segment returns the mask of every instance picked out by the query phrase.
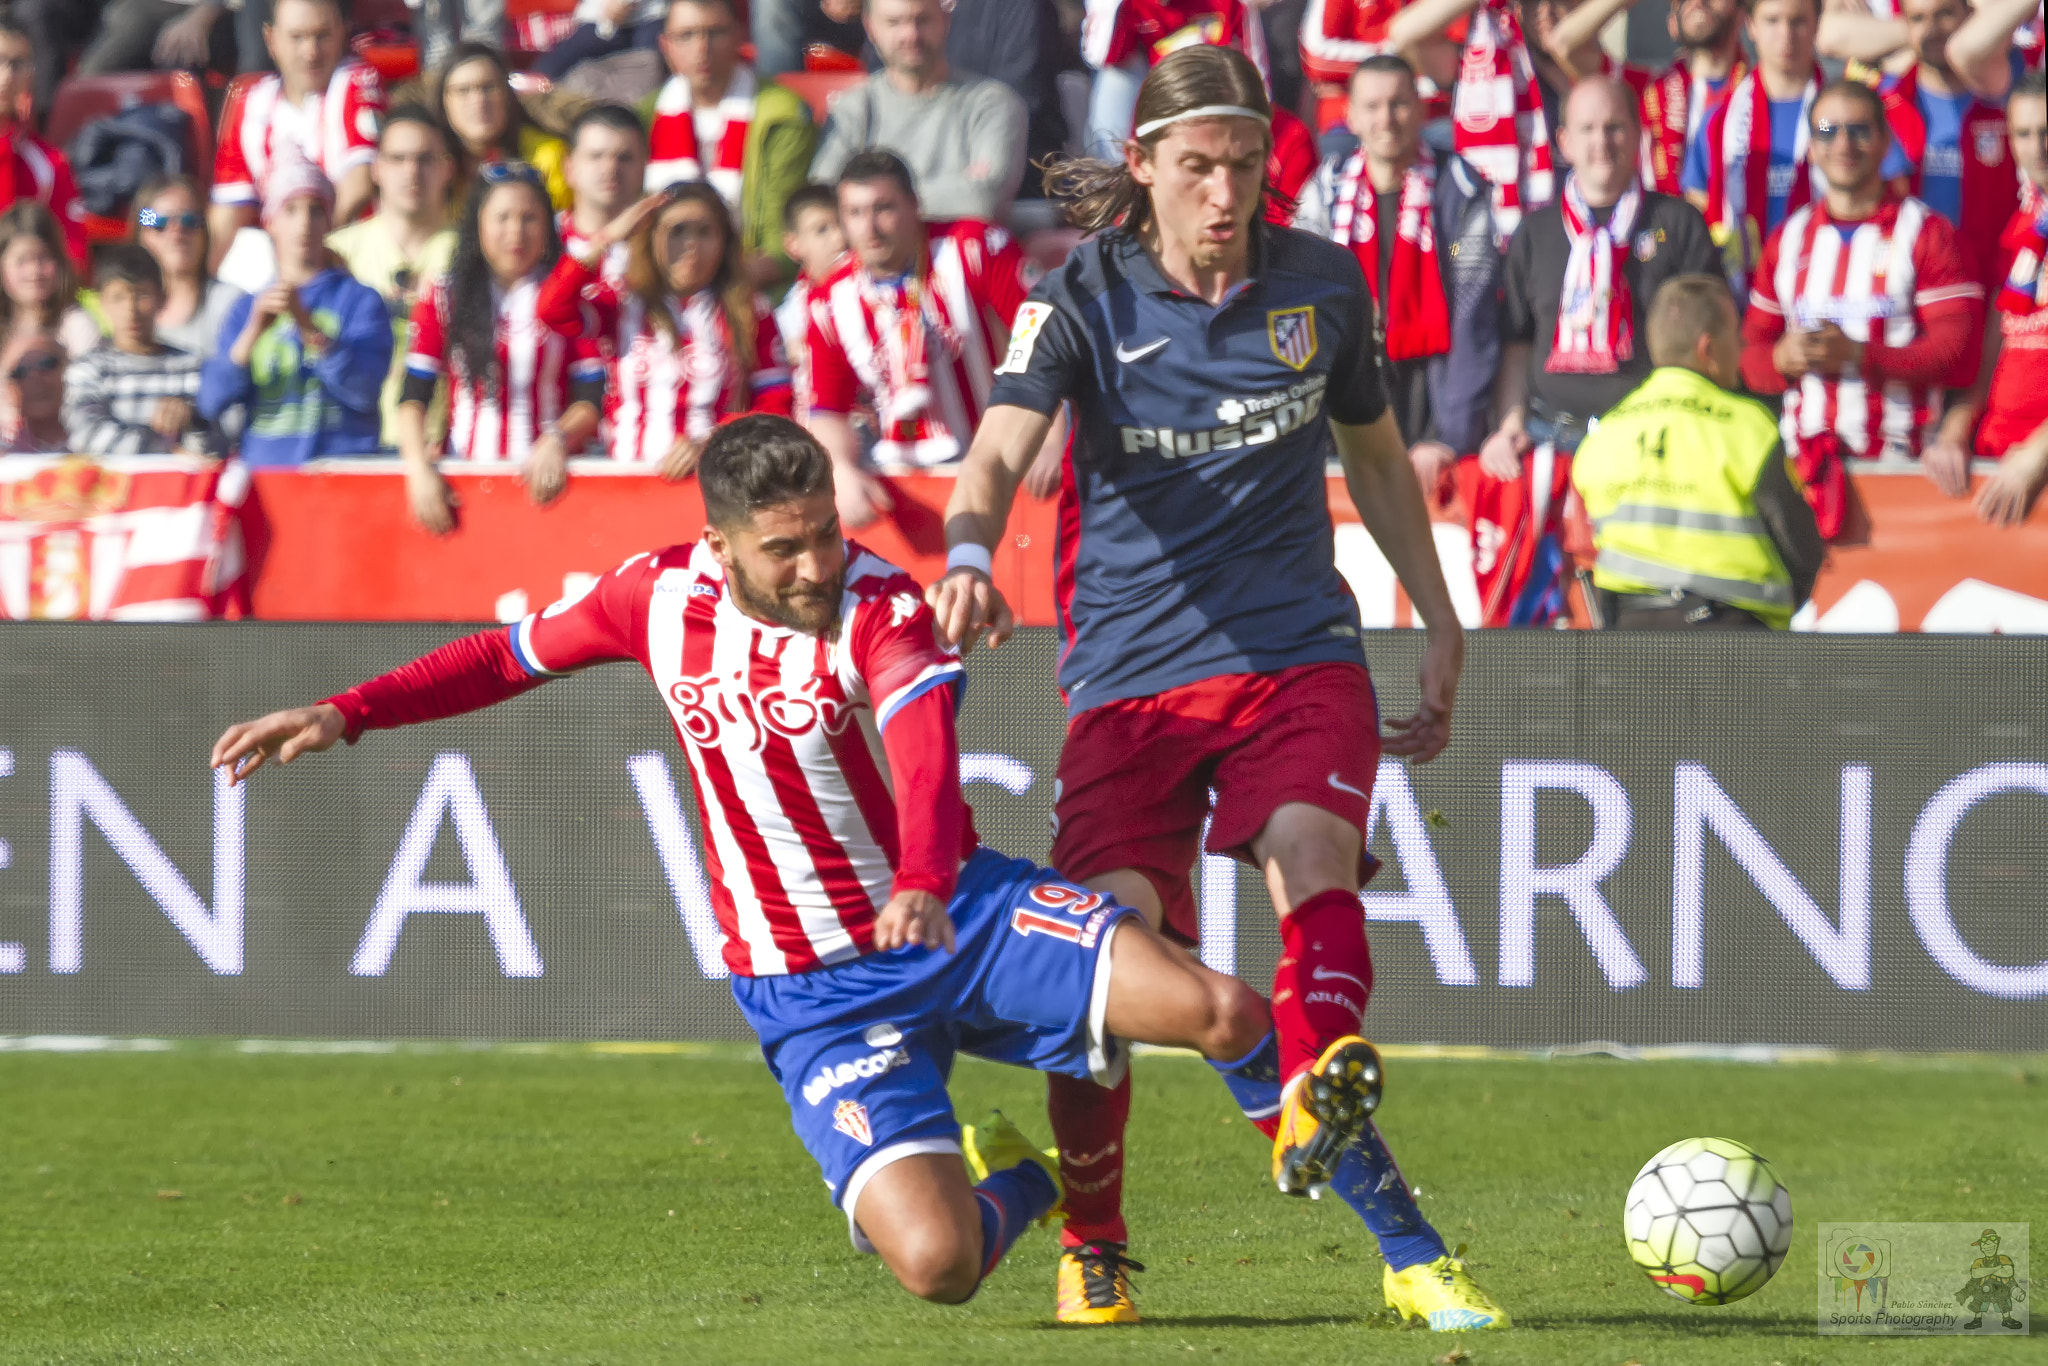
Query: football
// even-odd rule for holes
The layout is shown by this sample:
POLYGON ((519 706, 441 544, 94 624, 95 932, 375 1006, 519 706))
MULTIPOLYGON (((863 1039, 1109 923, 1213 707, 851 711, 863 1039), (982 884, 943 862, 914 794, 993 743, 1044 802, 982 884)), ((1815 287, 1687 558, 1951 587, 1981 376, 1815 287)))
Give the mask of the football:
POLYGON ((1710 1137, 1683 1140, 1658 1152, 1640 1170, 1626 1196, 1623 1227, 1629 1255, 1663 1291, 1694 1305, 1721 1305, 1750 1296, 1771 1278, 1785 1258, 1793 1231, 1790 1197, 1765 1158, 1739 1141, 1710 1137))

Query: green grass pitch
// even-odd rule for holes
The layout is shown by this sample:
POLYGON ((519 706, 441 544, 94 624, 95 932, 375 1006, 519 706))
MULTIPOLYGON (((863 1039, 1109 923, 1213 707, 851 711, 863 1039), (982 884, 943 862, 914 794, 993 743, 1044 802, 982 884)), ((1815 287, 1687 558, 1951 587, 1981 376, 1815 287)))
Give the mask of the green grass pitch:
MULTIPOLYGON (((1815 1333, 1816 1224, 1824 1218, 2029 1221, 2048 1231, 2048 1106, 2038 1059, 1911 1059, 1769 1066, 1684 1062, 1393 1059, 1383 1126, 1427 1212, 1520 1321, 1510 1334, 1436 1335, 1384 1323, 1373 1242, 1345 1208, 1281 1199, 1267 1184, 1264 1147, 1199 1061, 1164 1056, 1138 1060, 1128 1188, 1144 1326, 1064 1331, 1051 1325, 1054 1238, 1032 1231, 968 1307, 942 1308, 911 1301, 871 1258, 857 1258, 759 1060, 733 1045, 653 1052, 573 1046, 308 1055, 189 1043, 162 1053, 0 1053, 0 1362, 934 1362, 1434 1362, 1463 1347, 1471 1365, 2048 1361, 2041 1341, 1819 1339, 1815 1333), (1666 1142, 1702 1133, 1740 1138, 1770 1156, 1792 1193, 1799 1230, 1780 1276, 1750 1302, 1695 1310, 1657 1293, 1625 1259, 1618 1227, 1623 1192, 1639 1165, 1666 1142)), ((1043 1137, 1042 1083, 1024 1072, 963 1061, 954 1082, 963 1118, 996 1103, 1043 1137)))

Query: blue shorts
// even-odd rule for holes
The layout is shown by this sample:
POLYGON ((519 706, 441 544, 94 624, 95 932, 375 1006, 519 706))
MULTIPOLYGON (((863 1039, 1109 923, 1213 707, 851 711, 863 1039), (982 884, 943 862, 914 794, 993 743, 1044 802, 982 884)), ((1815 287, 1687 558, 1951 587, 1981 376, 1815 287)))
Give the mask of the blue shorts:
POLYGON ((958 1153, 959 1128, 946 1087, 956 1052, 1116 1085, 1128 1062, 1127 1048, 1103 1028, 1110 976, 1109 946, 1120 920, 1138 912, 1063 880, 1047 869, 982 848, 965 862, 949 911, 955 927, 957 951, 909 947, 799 974, 732 978, 735 1001, 758 1036, 769 1067, 783 1086, 797 1134, 820 1166, 826 1184, 851 1221, 859 1191, 875 1173, 896 1160, 921 1153, 958 1153))

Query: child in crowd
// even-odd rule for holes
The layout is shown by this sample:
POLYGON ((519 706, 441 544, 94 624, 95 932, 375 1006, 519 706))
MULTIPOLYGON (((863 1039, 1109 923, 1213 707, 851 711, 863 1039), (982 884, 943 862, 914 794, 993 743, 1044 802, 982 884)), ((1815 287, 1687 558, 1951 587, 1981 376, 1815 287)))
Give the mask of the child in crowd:
POLYGON ((4 399, 6 436, 0 450, 10 454, 65 454, 69 443, 61 416, 66 359, 58 342, 46 333, 27 333, 0 345, 0 399, 4 399))
POLYGON ((59 222, 49 208, 35 200, 22 199, 0 211, 0 340, 12 340, 35 332, 56 337, 70 356, 81 355, 98 344, 99 330, 87 313, 75 304, 78 286, 59 222))
POLYGON ((793 372, 798 421, 802 421, 809 380, 805 345, 809 331, 808 306, 811 290, 831 275, 845 255, 848 246, 839 219, 836 187, 812 182, 792 192, 784 205, 782 246, 785 254, 798 265, 798 274, 775 311, 775 320, 793 372))
POLYGON ((96 455, 124 455, 189 450, 214 454, 213 432, 195 413, 202 361, 198 356, 160 342, 155 325, 165 297, 163 274, 156 260, 142 246, 124 244, 104 250, 97 267, 98 303, 109 334, 97 347, 71 363, 65 377, 63 419, 72 452, 96 455))
POLYGON ((324 242, 333 222, 334 188, 324 173, 309 161, 300 159, 272 171, 261 215, 277 257, 278 280, 261 293, 238 303, 223 322, 219 350, 204 366, 199 397, 200 415, 216 423, 231 407, 247 407, 240 456, 253 466, 295 465, 320 456, 363 454, 378 450, 381 424, 379 401, 394 342, 388 314, 378 293, 341 270, 324 242))

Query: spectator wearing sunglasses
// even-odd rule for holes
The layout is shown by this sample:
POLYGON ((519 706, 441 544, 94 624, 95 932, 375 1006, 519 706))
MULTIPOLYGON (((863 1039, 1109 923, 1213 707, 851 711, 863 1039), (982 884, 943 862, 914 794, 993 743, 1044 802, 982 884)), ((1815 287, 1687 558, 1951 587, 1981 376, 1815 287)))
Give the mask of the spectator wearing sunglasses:
POLYGON ((524 162, 485 163, 469 190, 451 268, 421 298, 412 315, 398 419, 398 445, 406 473, 408 501, 417 524, 436 535, 452 529, 455 500, 433 459, 426 432, 426 412, 445 376, 451 413, 446 455, 453 460, 518 463, 534 502, 545 505, 566 486, 566 457, 582 448, 598 429, 606 379, 591 316, 573 338, 549 327, 538 314, 541 285, 563 254, 553 206, 539 171, 524 162))
POLYGON ((69 439, 62 417, 67 359, 57 341, 45 334, 24 334, 0 346, 0 399, 4 399, 5 413, 0 428, 6 433, 0 448, 11 454, 60 454, 69 451, 69 439))
POLYGON ((98 347, 72 362, 66 374, 63 414, 72 452, 96 455, 133 455, 184 450, 212 455, 218 447, 211 427, 198 419, 195 407, 201 376, 201 358, 160 341, 155 322, 166 292, 160 266, 146 250, 130 243, 103 251, 98 265, 99 301, 109 333, 98 347))
POLYGON ((324 242, 333 225, 335 188, 320 168, 301 158, 274 169, 269 182, 262 217, 277 260, 277 280, 260 293, 237 303, 223 322, 218 351, 203 367, 198 407, 203 418, 220 423, 232 409, 243 408, 241 457, 253 466, 293 466, 315 457, 363 454, 379 449, 381 428, 379 401, 393 342, 388 315, 379 294, 342 270, 324 242))
POLYGON ((679 183, 636 204, 586 243, 584 258, 564 254, 541 291, 540 311, 549 324, 573 332, 583 325, 586 300, 597 309, 600 332, 616 356, 605 398, 613 459, 657 464, 664 479, 679 480, 693 471, 705 442, 720 423, 753 411, 788 416, 792 408, 790 373, 772 311, 738 269, 743 249, 729 209, 716 188, 702 180, 679 183), (613 240, 630 244, 623 288, 603 281, 602 264, 613 240))
MULTIPOLYGON (((163 299, 155 321, 157 339, 203 360, 213 354, 227 312, 246 295, 244 291, 209 274, 210 234, 204 213, 205 193, 191 176, 162 176, 145 184, 132 203, 130 242, 142 248, 155 260, 162 274, 163 299)), ((106 336, 111 332, 98 291, 82 291, 78 299, 106 336)))
POLYGON ((1881 98, 1869 86, 1845 79, 1826 86, 1812 105, 1809 142, 1813 164, 1824 179, 1823 193, 1788 216, 1764 247, 1744 325, 1743 378, 1754 393, 1783 396, 1781 433, 1812 498, 1824 536, 1840 530, 1845 486, 1842 457, 1917 459, 1942 408, 1944 388, 1967 389, 1975 381, 1984 308, 1983 287, 1958 246, 1955 229, 1924 202, 1890 188, 1881 170, 1892 142, 1881 98))

